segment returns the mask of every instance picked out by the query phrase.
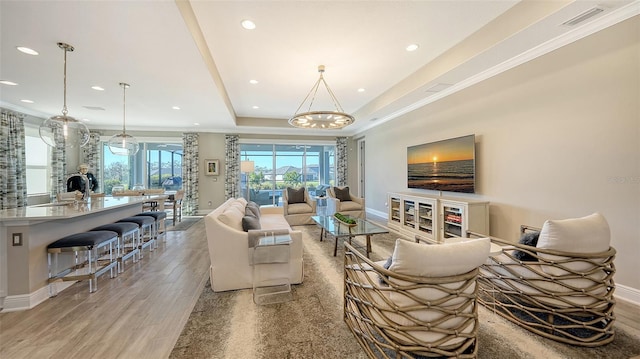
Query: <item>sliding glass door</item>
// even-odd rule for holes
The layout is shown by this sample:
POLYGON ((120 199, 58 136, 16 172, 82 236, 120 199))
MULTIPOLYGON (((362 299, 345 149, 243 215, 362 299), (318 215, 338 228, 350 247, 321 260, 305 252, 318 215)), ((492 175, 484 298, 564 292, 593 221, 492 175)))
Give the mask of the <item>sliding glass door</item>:
POLYGON ((125 156, 113 155, 106 144, 103 145, 103 170, 102 188, 105 194, 110 195, 113 187, 117 185, 122 186, 126 189, 131 189, 135 186, 144 188, 155 189, 176 190, 182 188, 182 156, 183 152, 181 143, 155 143, 149 142, 140 144, 140 151, 134 156, 125 156))
POLYGON ((242 197, 262 205, 282 206, 282 190, 288 187, 298 188, 303 187, 307 188, 312 196, 324 196, 327 187, 335 183, 335 144, 279 144, 241 143, 241 179, 242 197))

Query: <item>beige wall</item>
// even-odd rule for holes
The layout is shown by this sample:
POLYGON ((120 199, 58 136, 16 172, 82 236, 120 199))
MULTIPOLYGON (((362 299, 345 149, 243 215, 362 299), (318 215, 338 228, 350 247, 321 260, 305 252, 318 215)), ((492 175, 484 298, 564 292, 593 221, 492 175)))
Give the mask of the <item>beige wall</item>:
POLYGON ((225 134, 213 133, 199 133, 198 143, 200 168, 199 175, 199 213, 209 212, 217 207, 225 201, 225 134), (204 163, 205 159, 218 159, 220 162, 219 176, 209 176, 204 174, 204 163))
POLYGON ((491 201, 490 213, 491 235, 517 240, 519 224, 541 226, 545 219, 579 217, 598 211, 606 217, 611 227, 612 245, 618 249, 616 282, 640 290, 638 257, 640 253, 640 34, 640 19, 636 17, 443 99, 388 122, 365 133, 367 178, 366 186, 367 208, 386 213, 386 193, 390 191, 406 191, 406 146, 470 134, 476 134, 477 170, 477 194, 471 197, 491 201))

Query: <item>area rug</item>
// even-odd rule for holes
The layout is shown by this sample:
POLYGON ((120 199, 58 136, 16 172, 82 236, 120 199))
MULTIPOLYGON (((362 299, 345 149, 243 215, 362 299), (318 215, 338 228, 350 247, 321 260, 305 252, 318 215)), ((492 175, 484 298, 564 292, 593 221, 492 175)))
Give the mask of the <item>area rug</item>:
POLYGON ((167 225, 167 231, 185 231, 200 220, 204 218, 200 216, 196 216, 198 217, 183 217, 181 221, 178 222, 175 226, 171 225, 167 225))
MULTIPOLYGON (((259 306, 253 303, 251 290, 243 290, 215 293, 207 283, 171 354, 170 358, 261 358, 367 358, 343 320, 343 249, 341 240, 337 256, 333 256, 333 239, 319 242, 320 232, 316 226, 300 226, 295 228, 303 231, 304 260, 304 283, 292 287, 293 301, 273 305, 259 306)), ((608 345, 598 348, 581 348, 562 344, 529 333, 481 306, 479 310, 480 325, 478 339, 478 358, 599 358, 623 359, 640 355, 640 339, 617 328, 615 340, 608 345)), ((386 259, 392 252, 396 236, 391 234, 372 236, 373 260, 386 259)), ((354 244, 364 246, 364 240, 356 237, 354 244)))

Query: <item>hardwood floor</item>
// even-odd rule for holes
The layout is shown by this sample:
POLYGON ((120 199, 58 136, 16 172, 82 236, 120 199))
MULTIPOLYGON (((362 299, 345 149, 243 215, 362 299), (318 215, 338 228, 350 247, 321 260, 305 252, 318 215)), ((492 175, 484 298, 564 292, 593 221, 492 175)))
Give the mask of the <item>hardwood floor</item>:
POLYGON ((58 295, 27 311, 0 314, 0 358, 167 358, 171 352, 208 278, 209 258, 203 220, 184 231, 168 231, 166 242, 159 241, 159 246, 153 253, 145 250, 143 259, 137 263, 127 262, 125 271, 112 280, 106 274, 98 279, 98 291, 89 295, 87 281, 76 283, 58 295))
MULTIPOLYGON (((209 257, 205 236, 204 224, 202 220, 185 231, 168 232, 166 243, 160 242, 160 247, 153 252, 145 251, 145 258, 136 264, 127 263, 125 272, 113 279, 103 276, 98 280, 98 292, 88 294, 88 285, 86 281, 75 284, 55 297, 27 311, 0 314, 0 358, 167 358, 171 352, 208 278, 209 257)), ((640 308, 620 300, 616 306, 617 326, 640 338, 640 308)))

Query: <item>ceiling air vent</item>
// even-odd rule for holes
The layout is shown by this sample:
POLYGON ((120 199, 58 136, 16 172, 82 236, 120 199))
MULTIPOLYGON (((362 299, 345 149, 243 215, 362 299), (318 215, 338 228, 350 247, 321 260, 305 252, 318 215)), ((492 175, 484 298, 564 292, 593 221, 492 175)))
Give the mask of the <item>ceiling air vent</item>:
POLYGON ((89 110, 100 111, 105 111, 105 108, 104 108, 97 106, 82 106, 85 108, 89 110))
POLYGON ((574 26, 590 18, 599 14, 604 11, 604 8, 600 7, 594 7, 582 13, 563 23, 562 24, 562 25, 567 26, 574 26))

